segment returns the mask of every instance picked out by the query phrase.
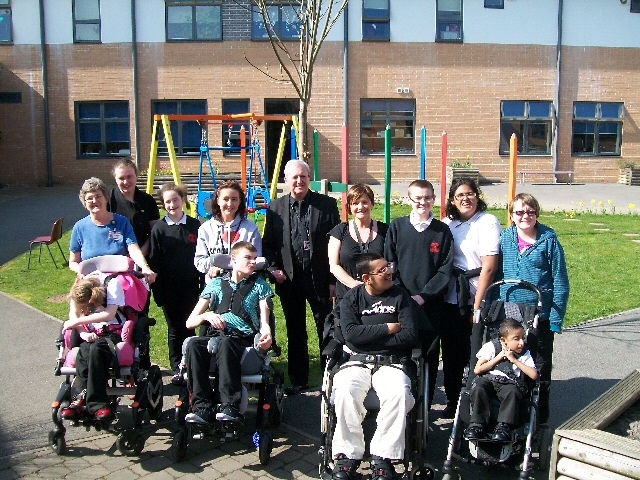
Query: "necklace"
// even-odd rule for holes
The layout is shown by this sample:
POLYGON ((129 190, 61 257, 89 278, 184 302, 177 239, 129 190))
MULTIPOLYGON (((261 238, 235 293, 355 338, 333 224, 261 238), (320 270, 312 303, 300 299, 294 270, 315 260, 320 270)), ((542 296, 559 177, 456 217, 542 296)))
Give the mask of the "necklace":
POLYGON ((361 254, 362 253, 368 253, 369 247, 369 243, 371 239, 373 228, 373 219, 371 220, 369 228, 369 233, 366 242, 363 242, 359 232, 359 230, 354 218, 353 225, 356 235, 361 254))

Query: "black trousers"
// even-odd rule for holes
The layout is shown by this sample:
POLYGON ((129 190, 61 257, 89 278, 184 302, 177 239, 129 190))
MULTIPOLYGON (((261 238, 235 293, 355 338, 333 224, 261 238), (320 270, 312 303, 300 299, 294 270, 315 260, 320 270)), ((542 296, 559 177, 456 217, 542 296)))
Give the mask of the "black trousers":
POLYGON ((182 345, 185 339, 192 334, 186 327, 186 321, 198 300, 197 296, 193 298, 186 298, 184 297, 173 299, 165 303, 162 307, 168 330, 168 351, 170 363, 172 370, 176 371, 180 363, 182 355, 182 345))
POLYGON ((490 375, 482 375, 476 377, 472 388, 470 392, 470 396, 472 404, 472 412, 470 420, 473 423, 478 423, 484 425, 488 425, 490 418, 490 407, 491 399, 497 397, 500 402, 500 407, 497 421, 511 425, 518 425, 520 422, 520 407, 522 399, 522 393, 514 383, 503 383, 493 380, 490 375))
MULTIPOLYGON (((242 391, 241 374, 241 360, 245 348, 253 345, 253 335, 246 336, 221 336, 218 345, 218 350, 216 354, 218 389, 221 403, 236 406, 240 404, 242 391)), ((212 356, 206 348, 210 337, 197 337, 189 342, 187 350, 187 366, 189 382, 188 386, 192 396, 192 403, 194 407, 206 405, 210 406, 216 404, 216 399, 209 378, 209 374, 212 356)))
POLYGON ((549 321, 541 321, 538 330, 538 338, 536 356, 536 364, 539 372, 540 386, 538 410, 539 423, 547 423, 550 412, 549 398, 550 394, 554 333, 550 330, 549 321))
MULTIPOLYGON (((88 413, 93 414, 100 409, 104 407, 109 403, 109 399, 107 395, 107 385, 109 378, 109 369, 113 362, 113 354, 107 342, 106 338, 100 338, 93 342, 84 342, 80 344, 78 352, 76 356, 76 369, 78 377, 80 381, 80 388, 87 388, 85 399, 88 413)), ((121 341, 119 336, 115 335, 111 335, 111 339, 114 345, 121 341)))
POLYGON ((307 385, 309 378, 309 368, 308 335, 306 325, 306 302, 311 307, 316 327, 319 349, 322 353, 322 337, 324 322, 327 316, 331 311, 331 304, 329 298, 321 298, 316 292, 311 274, 299 272, 295 270, 293 282, 288 279, 282 284, 277 287, 286 323, 288 344, 288 372, 291 383, 295 385, 307 385))
POLYGON ((470 337, 471 331, 470 316, 470 309, 465 314, 461 314, 457 305, 444 303, 436 308, 427 309, 428 317, 435 331, 428 332, 423 342, 423 353, 428 364, 429 380, 429 394, 428 405, 431 406, 435 390, 441 349, 442 355, 444 386, 448 404, 456 405, 461 391, 463 371, 469 360, 470 354, 470 337))

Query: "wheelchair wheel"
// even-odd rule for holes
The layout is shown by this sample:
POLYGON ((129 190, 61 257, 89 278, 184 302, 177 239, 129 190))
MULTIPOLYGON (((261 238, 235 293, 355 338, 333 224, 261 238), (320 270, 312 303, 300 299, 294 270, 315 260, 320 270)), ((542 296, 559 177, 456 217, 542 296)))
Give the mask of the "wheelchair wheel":
POLYGON ((548 470, 550 466, 551 452, 551 444, 552 434, 551 429, 547 426, 540 428, 539 434, 538 457, 538 470, 544 471, 548 470))
POLYGON ((424 464, 426 465, 415 467, 410 471, 410 480, 435 480, 435 470, 430 464, 424 464))
POLYGON ((260 443, 258 448, 259 460, 261 465, 265 465, 268 464, 273 446, 273 438, 271 432, 267 431, 263 431, 260 435, 260 443))
POLYGON ((183 461, 186 457, 187 451, 187 435, 185 429, 181 428, 175 432, 175 434, 172 441, 171 450, 173 456, 176 461, 179 462, 183 461))
POLYGON ((66 441, 63 431, 51 430, 48 436, 48 442, 50 447, 57 455, 61 455, 65 453, 66 447, 66 441))
POLYGON ((133 430, 125 430, 118 435, 116 441, 116 447, 124 456, 136 456, 140 454, 144 448, 145 440, 142 434, 133 430))
POLYGON ((442 478, 442 480, 461 480, 461 476, 458 474, 451 474, 445 473, 442 478))
POLYGON ((146 401, 148 408, 149 417, 153 420, 158 420, 161 416, 163 412, 163 388, 162 377, 160 369, 157 365, 152 365, 149 370, 147 377, 148 384, 147 385, 147 397, 146 401))

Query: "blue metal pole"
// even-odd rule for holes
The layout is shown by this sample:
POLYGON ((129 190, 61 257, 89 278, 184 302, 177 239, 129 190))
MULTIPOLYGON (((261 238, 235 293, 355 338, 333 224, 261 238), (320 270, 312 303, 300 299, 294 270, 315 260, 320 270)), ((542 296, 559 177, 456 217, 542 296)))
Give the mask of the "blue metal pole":
POLYGON ((298 158, 297 149, 297 145, 296 132, 294 127, 292 124, 291 129, 291 137, 290 135, 291 143, 290 141, 291 150, 290 159, 296 159, 298 158))

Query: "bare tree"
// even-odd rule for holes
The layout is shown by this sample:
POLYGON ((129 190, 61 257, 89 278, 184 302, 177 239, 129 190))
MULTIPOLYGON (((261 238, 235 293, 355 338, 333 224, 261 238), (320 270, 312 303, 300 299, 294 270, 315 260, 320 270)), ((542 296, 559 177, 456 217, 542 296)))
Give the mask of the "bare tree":
POLYGON ((298 139, 298 150, 300 159, 308 160, 309 152, 307 148, 306 131, 308 107, 312 96, 312 76, 314 65, 323 42, 347 5, 348 0, 294 0, 284 1, 277 4, 286 20, 287 27, 295 29, 299 36, 299 45, 292 42, 284 42, 281 36, 281 32, 274 23, 278 18, 272 18, 269 13, 269 7, 274 8, 274 3, 267 0, 254 0, 253 8, 258 9, 261 16, 273 50, 280 65, 281 78, 277 78, 266 69, 257 66, 247 59, 248 62, 264 74, 276 81, 284 81, 291 84, 300 100, 298 139))

